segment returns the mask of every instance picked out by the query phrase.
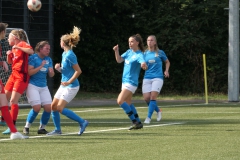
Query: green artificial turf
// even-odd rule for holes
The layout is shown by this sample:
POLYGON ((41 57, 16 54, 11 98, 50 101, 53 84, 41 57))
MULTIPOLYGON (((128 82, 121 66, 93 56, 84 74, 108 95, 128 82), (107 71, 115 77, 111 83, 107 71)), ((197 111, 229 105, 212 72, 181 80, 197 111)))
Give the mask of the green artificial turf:
MULTIPOLYGON (((30 138, 23 140, 7 140, 10 136, 0 134, 0 156, 2 160, 8 160, 45 159, 92 160, 153 160, 157 159, 166 160, 213 160, 239 159, 240 155, 240 110, 239 103, 228 103, 200 104, 192 105, 184 104, 162 104, 162 120, 156 123, 156 113, 153 114, 151 125, 144 125, 144 129, 129 131, 127 129, 130 125, 130 121, 121 108, 117 106, 79 107, 70 108, 85 119, 89 120, 89 125, 82 136, 77 135, 79 128, 78 124, 61 115, 62 128, 63 136, 44 136, 38 138, 37 131, 41 115, 40 113, 30 129, 30 138)), ((21 109, 19 115, 17 126, 18 130, 22 132, 29 109, 21 109)), ((147 112, 147 108, 145 104, 139 104, 137 108, 142 122, 146 118, 147 112)), ((54 129, 52 118, 46 128, 49 132, 54 129)), ((4 131, 7 128, 0 126, 0 132, 4 131)))

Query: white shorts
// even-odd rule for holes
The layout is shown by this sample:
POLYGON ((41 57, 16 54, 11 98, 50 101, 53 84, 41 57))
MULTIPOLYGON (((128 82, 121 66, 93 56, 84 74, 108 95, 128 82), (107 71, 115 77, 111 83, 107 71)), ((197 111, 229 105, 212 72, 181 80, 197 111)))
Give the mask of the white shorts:
POLYGON ((28 101, 29 102, 31 106, 40 105, 45 106, 43 105, 50 104, 52 103, 52 99, 51 95, 47 86, 45 87, 38 87, 29 83, 26 91, 26 94, 28 101))
POLYGON ((79 86, 72 88, 60 86, 56 93, 55 92, 54 98, 58 99, 62 99, 68 102, 68 103, 75 97, 79 90, 79 86))
POLYGON ((159 93, 160 93, 161 89, 163 85, 163 79, 159 78, 155 78, 153 79, 143 79, 142 90, 143 93, 147 93, 150 92, 155 91, 159 93))
POLYGON ((125 84, 122 83, 122 91, 124 89, 126 89, 130 91, 134 94, 137 88, 137 87, 127 83, 123 83, 125 84))

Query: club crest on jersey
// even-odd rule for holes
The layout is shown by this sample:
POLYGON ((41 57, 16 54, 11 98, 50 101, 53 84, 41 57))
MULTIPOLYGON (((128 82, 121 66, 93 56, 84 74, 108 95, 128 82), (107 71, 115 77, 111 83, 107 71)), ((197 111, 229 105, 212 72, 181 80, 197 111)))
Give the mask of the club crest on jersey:
POLYGON ((44 67, 39 70, 44 72, 47 71, 47 68, 44 67))
POLYGON ((130 58, 133 60, 137 59, 136 58, 136 55, 134 55, 130 58))
POLYGON ((131 63, 127 60, 125 60, 125 63, 127 64, 131 63))
POLYGON ((46 64, 49 64, 49 62, 50 61, 46 60, 46 64))
POLYGON ((147 62, 151 63, 155 63, 155 60, 150 60, 147 62))

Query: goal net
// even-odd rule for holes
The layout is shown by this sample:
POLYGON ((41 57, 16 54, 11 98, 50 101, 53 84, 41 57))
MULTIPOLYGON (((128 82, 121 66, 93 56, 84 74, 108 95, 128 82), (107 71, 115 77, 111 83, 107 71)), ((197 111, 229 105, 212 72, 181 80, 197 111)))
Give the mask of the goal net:
MULTIPOLYGON (((4 40, 3 38, 0 42, 0 58, 4 61, 6 61, 7 55, 6 57, 6 52, 9 50, 11 50, 11 47, 9 46, 8 39, 8 35, 11 30, 9 29, 7 29, 6 36, 4 40)), ((0 78, 1 78, 4 85, 5 85, 12 71, 11 69, 11 65, 8 64, 9 69, 6 73, 2 65, 0 65, 0 78)), ((21 97, 19 101, 19 104, 25 105, 29 105, 26 95, 25 91, 24 93, 21 97)))

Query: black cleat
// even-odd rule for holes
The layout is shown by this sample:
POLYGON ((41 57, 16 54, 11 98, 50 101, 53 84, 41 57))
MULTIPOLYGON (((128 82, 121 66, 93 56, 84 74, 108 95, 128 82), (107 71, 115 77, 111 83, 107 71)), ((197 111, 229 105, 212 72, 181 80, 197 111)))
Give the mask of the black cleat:
POLYGON ((44 129, 39 129, 37 133, 40 134, 47 134, 48 132, 44 129))
POLYGON ((24 127, 23 132, 25 135, 29 135, 29 128, 25 128, 24 127))
POLYGON ((143 128, 143 124, 141 123, 133 123, 132 127, 131 125, 129 129, 129 130, 133 130, 134 129, 135 130, 143 128))

